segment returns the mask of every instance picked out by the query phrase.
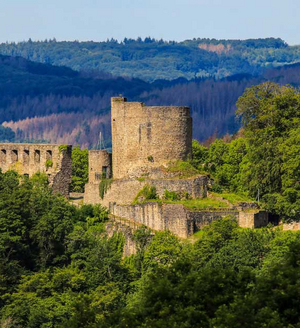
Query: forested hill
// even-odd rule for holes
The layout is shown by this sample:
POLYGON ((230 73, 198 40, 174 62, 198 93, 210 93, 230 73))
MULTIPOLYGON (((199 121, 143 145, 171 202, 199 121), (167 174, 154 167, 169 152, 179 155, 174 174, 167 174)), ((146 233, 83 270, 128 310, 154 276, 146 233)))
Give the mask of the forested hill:
POLYGON ((207 77, 221 78, 236 74, 245 73, 255 75, 261 72, 262 68, 279 66, 300 62, 300 46, 288 46, 283 40, 273 38, 261 39, 239 40, 194 39, 180 42, 157 40, 149 38, 133 40, 125 38, 121 43, 113 39, 103 42, 57 42, 53 40, 38 42, 31 41, 18 43, 6 43, 0 44, 0 54, 14 56, 21 56, 27 59, 38 62, 61 66, 66 66, 78 71, 83 70, 98 70, 107 72, 117 76, 126 76, 140 78, 147 81, 153 81, 159 79, 165 79, 170 80, 182 77, 189 79, 207 77))
POLYGON ((189 81, 183 78, 171 81, 161 79, 151 83, 138 79, 117 77, 98 71, 80 72, 64 67, 56 67, 51 65, 32 62, 20 57, 0 56, 0 123, 9 128, 5 130, 0 126, 0 141, 42 141, 77 144, 86 147, 93 148, 97 147, 100 131, 104 137, 106 146, 110 147, 110 97, 121 94, 128 97, 129 101, 142 101, 149 105, 186 105, 191 107, 194 125, 194 137, 200 140, 206 139, 216 132, 220 135, 237 132, 239 124, 235 119, 235 103, 246 87, 269 80, 283 84, 300 85, 300 64, 289 65, 265 70, 263 75, 255 76, 248 74, 240 74, 217 80, 213 78, 194 79, 189 81))

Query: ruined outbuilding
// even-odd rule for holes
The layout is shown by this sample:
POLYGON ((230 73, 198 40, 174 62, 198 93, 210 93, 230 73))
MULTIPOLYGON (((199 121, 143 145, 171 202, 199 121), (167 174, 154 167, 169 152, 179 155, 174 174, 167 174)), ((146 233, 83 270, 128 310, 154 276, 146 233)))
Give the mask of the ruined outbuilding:
POLYGON ((49 183, 55 193, 59 193, 66 197, 69 197, 69 191, 72 175, 72 160, 71 156, 72 152, 72 146, 66 145, 62 145, 62 146, 51 144, 0 143, 0 167, 3 173, 9 170, 13 170, 17 172, 21 175, 28 175, 29 177, 38 172, 43 172, 47 174, 49 183))

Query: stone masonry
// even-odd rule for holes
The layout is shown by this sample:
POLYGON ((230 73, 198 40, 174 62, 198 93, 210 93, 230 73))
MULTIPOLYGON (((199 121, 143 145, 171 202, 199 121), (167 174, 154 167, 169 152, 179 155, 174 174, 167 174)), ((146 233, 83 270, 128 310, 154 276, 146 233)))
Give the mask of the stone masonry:
POLYGON ((124 218, 130 221, 133 221, 145 225, 151 229, 160 231, 164 230, 168 230, 180 237, 186 238, 210 223, 215 220, 223 218, 230 215, 236 218, 238 221, 239 226, 246 228, 257 228, 267 225, 268 221, 268 216, 266 212, 257 210, 250 212, 242 212, 235 209, 229 209, 209 211, 190 211, 181 204, 160 204, 156 202, 149 202, 144 204, 132 205, 119 205, 115 203, 110 203, 109 209, 111 214, 116 217, 124 218))
POLYGON ((89 181, 85 186, 84 203, 95 204, 100 203, 101 201, 99 193, 99 186, 100 182, 103 178, 107 179, 111 178, 112 174, 111 154, 104 150, 90 150, 88 154, 89 154, 89 181))
POLYGON ((149 107, 139 102, 127 102, 127 99, 122 97, 116 97, 111 99, 112 144, 112 151, 113 173, 114 179, 138 177, 144 175, 151 176, 151 170, 156 167, 166 164, 173 160, 186 160, 191 157, 192 147, 192 120, 189 107, 177 107, 173 106, 149 107))
POLYGON ((38 172, 43 172, 47 174, 49 183, 55 193, 59 193, 68 198, 72 174, 72 160, 71 156, 72 152, 72 146, 60 146, 52 144, 34 144, 0 143, 0 167, 3 173, 9 170, 14 170, 21 175, 26 175, 31 176, 38 172))

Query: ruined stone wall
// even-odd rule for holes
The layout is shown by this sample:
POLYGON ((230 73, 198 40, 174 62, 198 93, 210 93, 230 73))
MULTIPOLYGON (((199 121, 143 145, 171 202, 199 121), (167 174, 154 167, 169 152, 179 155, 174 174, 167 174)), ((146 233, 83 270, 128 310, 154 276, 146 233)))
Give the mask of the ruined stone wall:
POLYGON ((224 211, 204 211, 194 212, 190 211, 189 214, 189 218, 193 223, 193 232, 195 232, 202 229, 207 225, 211 223, 216 220, 223 218, 229 215, 231 215, 237 218, 239 217, 239 212, 235 210, 228 210, 224 211))
POLYGON ((153 202, 137 205, 118 205, 115 203, 110 203, 109 209, 110 213, 117 217, 128 219, 144 225, 154 230, 161 231, 168 230, 180 237, 186 238, 193 233, 192 228, 193 227, 192 223, 189 219, 188 212, 183 205, 179 204, 160 204, 153 202))
POLYGON ((108 238, 111 238, 114 234, 115 233, 122 233, 125 239, 125 241, 123 251, 123 256, 125 257, 130 256, 136 254, 137 249, 136 248, 136 244, 133 238, 133 233, 132 229, 128 226, 124 224, 119 223, 112 221, 111 221, 106 224, 105 228, 108 238))
POLYGON ((130 177, 137 177, 143 174, 149 174, 152 168, 167 164, 170 160, 185 160, 191 156, 192 146, 192 119, 190 115, 190 109, 187 107, 147 107, 143 103, 135 102, 127 102, 126 98, 118 97, 112 99, 111 117, 112 125, 113 175, 115 179, 130 177))
POLYGON ((129 220, 145 225, 151 229, 160 231, 167 230, 182 238, 187 238, 197 231, 202 229, 207 225, 214 221, 230 215, 234 216, 238 221, 239 226, 247 228, 256 228, 268 225, 268 217, 267 213, 263 211, 256 212, 240 212, 236 210, 212 211, 191 211, 187 209, 181 204, 161 204, 154 202, 147 203, 136 205, 119 205, 115 203, 110 203, 109 208, 111 214, 117 217, 129 220))
POLYGON ((31 176, 38 172, 43 172, 47 174, 50 186, 53 188, 54 192, 60 193, 68 198, 72 174, 72 160, 71 156, 72 152, 72 146, 61 147, 60 150, 58 145, 48 144, 26 144, 2 143, 0 146, 0 167, 3 173, 9 170, 15 170, 21 175, 26 175, 31 176))
POLYGON ((258 228, 266 226, 268 223, 268 213, 264 211, 255 211, 257 212, 249 211, 240 211, 239 213, 238 222, 240 227, 249 228, 258 228))
POLYGON ((116 202, 123 205, 130 205, 133 201, 139 191, 147 184, 155 187, 158 197, 162 199, 164 196, 165 190, 172 191, 183 194, 188 193, 193 198, 201 198, 206 197, 207 191, 208 178, 205 176, 198 176, 190 179, 147 179, 143 180, 133 179, 125 179, 113 180, 105 195, 103 201, 99 196, 99 183, 95 182, 86 184, 84 199, 85 203, 93 204, 100 203, 104 206, 108 207, 110 202, 116 202))
POLYGON ((114 180, 111 184, 106 193, 103 200, 99 197, 99 183, 88 183, 85 187, 84 202, 90 204, 95 204, 99 203, 104 206, 108 208, 110 202, 116 202, 119 204, 131 204, 138 192, 142 189, 145 184, 145 181, 139 181, 135 179, 126 179, 122 180, 114 180))
POLYGON ((300 230, 300 222, 294 221, 293 221, 289 223, 279 223, 283 225, 282 226, 283 231, 290 230, 292 230, 296 231, 300 230))
POLYGON ((106 151, 107 150, 91 150, 88 152, 89 160, 89 183, 99 183, 99 181, 103 178, 111 178, 111 154, 106 151))
POLYGON ((147 180, 150 185, 155 186, 157 194, 160 198, 164 198, 165 189, 171 192, 175 192, 183 195, 187 192, 191 198, 203 198, 207 196, 208 176, 198 176, 193 178, 183 179, 151 179, 147 180))

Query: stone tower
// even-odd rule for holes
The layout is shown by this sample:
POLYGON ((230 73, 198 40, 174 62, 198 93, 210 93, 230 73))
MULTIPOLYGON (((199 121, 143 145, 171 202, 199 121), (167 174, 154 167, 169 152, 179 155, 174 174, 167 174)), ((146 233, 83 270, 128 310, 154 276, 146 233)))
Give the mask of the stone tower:
POLYGON ((131 178, 149 175, 154 168, 164 165, 173 160, 186 160, 191 157, 192 147, 192 120, 189 107, 161 106, 149 107, 139 102, 127 102, 127 99, 122 97, 113 97, 111 101, 112 144, 112 151, 113 175, 114 179, 131 178))

